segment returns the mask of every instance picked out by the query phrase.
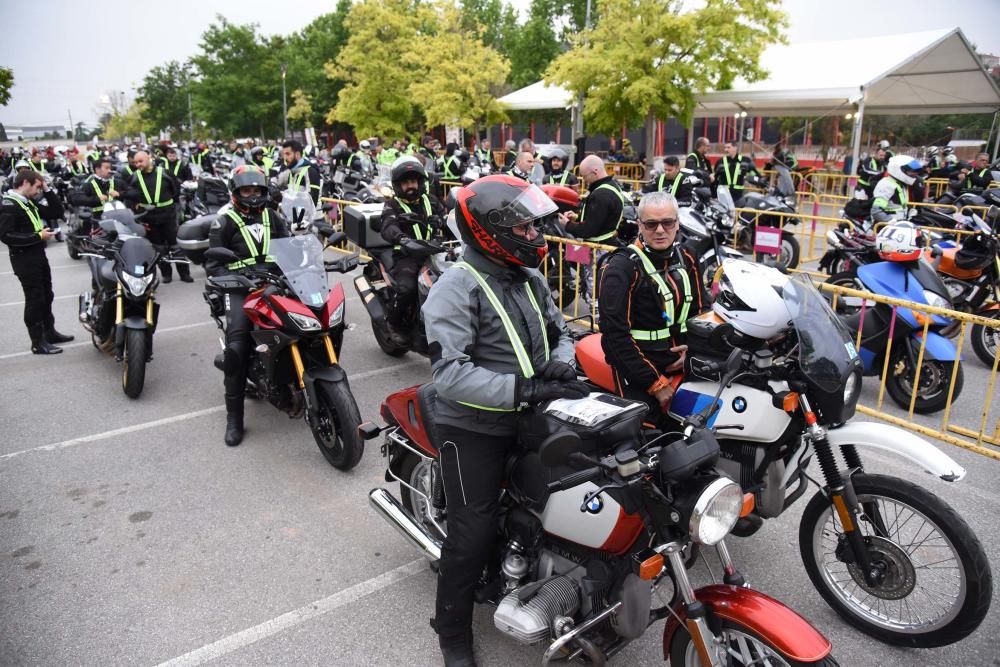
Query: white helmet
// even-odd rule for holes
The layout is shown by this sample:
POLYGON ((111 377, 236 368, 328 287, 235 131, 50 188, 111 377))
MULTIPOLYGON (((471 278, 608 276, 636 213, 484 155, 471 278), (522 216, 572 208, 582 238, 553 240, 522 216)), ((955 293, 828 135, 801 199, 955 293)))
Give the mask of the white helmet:
POLYGON ((738 259, 727 259, 723 263, 718 284, 718 293, 713 304, 713 311, 741 333, 763 340, 770 339, 788 327, 790 318, 780 291, 790 279, 775 268, 738 259))
POLYGON ((877 148, 884 150, 889 150, 890 146, 891 145, 889 141, 883 139, 877 144, 877 148))
POLYGON ((911 185, 915 182, 917 173, 921 170, 922 166, 918 161, 910 156, 901 155, 890 157, 887 169, 889 175, 901 183, 907 185, 911 185))
POLYGON ((930 148, 929 146, 927 153, 929 157, 932 157, 938 155, 940 151, 939 147, 935 146, 931 146, 930 148))
POLYGON ((367 140, 361 140, 359 143, 359 149, 366 151, 371 149, 371 143, 367 140))
POLYGON ((880 230, 876 238, 876 248, 879 255, 883 260, 888 261, 900 262, 917 260, 922 254, 923 245, 921 231, 912 223, 903 221, 889 225, 880 230))

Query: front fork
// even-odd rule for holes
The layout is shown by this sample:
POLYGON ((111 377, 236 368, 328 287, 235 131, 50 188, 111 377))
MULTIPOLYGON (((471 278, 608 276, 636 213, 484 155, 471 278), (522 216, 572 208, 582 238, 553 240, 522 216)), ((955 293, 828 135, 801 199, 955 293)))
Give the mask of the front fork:
MULTIPOLYGON (((305 370, 300 351, 298 341, 294 341, 289 344, 289 350, 296 375, 298 387, 301 390, 306 401, 307 414, 310 416, 315 408, 311 403, 309 396, 309 392, 305 390, 305 385, 304 378, 305 370)), ((329 333, 324 333, 321 337, 327 352, 329 364, 332 366, 338 363, 337 355, 329 333)))

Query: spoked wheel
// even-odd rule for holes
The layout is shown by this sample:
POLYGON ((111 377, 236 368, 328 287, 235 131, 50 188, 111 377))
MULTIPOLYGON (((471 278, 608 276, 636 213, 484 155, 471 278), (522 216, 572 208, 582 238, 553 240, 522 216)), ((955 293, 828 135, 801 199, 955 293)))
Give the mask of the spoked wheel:
MULTIPOLYGON (((1000 347, 1000 328, 992 328, 977 324, 972 326, 971 330, 972 336, 972 346, 974 351, 977 356, 983 363, 992 368, 1000 347)), ((989 317, 1000 322, 1000 311, 994 311, 989 317)))
POLYGON ((853 476, 853 485, 863 512, 859 527, 864 536, 873 567, 879 571, 875 583, 870 583, 855 564, 837 513, 832 510, 828 496, 817 492, 804 511, 799 530, 800 551, 809 577, 822 596, 847 622, 875 638, 891 644, 928 648, 953 644, 970 634, 980 625, 989 610, 992 593, 991 569, 980 542, 964 520, 937 496, 909 482, 891 477, 860 473, 853 476))
POLYGON ((359 410, 345 378, 339 382, 319 381, 316 386, 317 404, 316 423, 311 424, 313 436, 322 454, 329 464, 341 470, 349 470, 357 465, 361 458, 364 450, 364 443, 357 430, 361 422, 359 410))
MULTIPOLYGON (((964 379, 964 372, 960 361, 941 361, 927 358, 926 353, 921 368, 914 411, 919 414, 928 414, 940 411, 946 407, 954 364, 959 364, 952 393, 952 401, 957 400, 963 387, 964 379)), ((908 409, 916 375, 914 367, 901 343, 898 351, 894 350, 889 366, 886 381, 886 389, 893 400, 901 407, 908 409)))
POLYGON ((439 516, 432 506, 434 475, 432 469, 434 462, 420 457, 411 452, 407 452, 400 468, 400 478, 406 481, 412 489, 401 483, 400 488, 400 496, 404 507, 410 514, 427 527, 442 540, 445 536, 446 526, 444 518, 439 516))
MULTIPOLYGON (((709 611, 709 624, 720 641, 715 648, 718 663, 730 667, 742 666, 767 667, 798 667, 804 665, 813 665, 825 667, 837 667, 839 663, 830 655, 816 662, 803 663, 787 658, 768 642, 743 625, 728 620, 720 624, 714 622, 709 611)), ((681 627, 674 634, 669 651, 671 667, 702 667, 702 663, 696 646, 685 628, 681 627)))
POLYGON ((778 258, 778 263, 780 267, 789 269, 798 267, 801 252, 798 240, 793 235, 782 233, 781 248, 778 258))
POLYGON ((127 329, 125 333, 125 344, 123 360, 122 385, 124 393, 130 398, 134 399, 139 397, 143 389, 147 359, 149 355, 147 345, 147 331, 142 329, 127 329))

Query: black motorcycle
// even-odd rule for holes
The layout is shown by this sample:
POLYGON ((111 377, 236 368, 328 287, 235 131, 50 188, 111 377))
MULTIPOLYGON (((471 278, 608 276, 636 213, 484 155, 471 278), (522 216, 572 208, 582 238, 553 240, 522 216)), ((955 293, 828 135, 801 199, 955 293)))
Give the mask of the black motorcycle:
MULTIPOLYGON (((798 218, 788 216, 796 213, 796 194, 789 170, 782 165, 776 165, 777 177, 774 187, 768 189, 767 193, 747 192, 735 203, 737 207, 743 209, 739 215, 739 220, 734 221, 734 236, 736 249, 747 254, 753 254, 756 241, 756 226, 781 228, 780 252, 777 259, 779 266, 786 268, 794 268, 798 266, 801 253, 799 242, 787 226, 800 223, 798 218)), ((764 188, 767 184, 758 177, 749 177, 746 184, 764 188)))

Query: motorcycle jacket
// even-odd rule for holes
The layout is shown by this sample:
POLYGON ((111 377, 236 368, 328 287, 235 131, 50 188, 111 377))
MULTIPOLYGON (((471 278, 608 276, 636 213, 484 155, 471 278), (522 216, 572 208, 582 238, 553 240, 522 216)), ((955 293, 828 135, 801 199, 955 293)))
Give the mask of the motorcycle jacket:
POLYGON ((44 196, 38 201, 32 201, 13 190, 5 194, 0 201, 0 241, 9 246, 11 254, 27 250, 44 250, 45 244, 39 233, 45 228, 44 220, 50 218, 55 212, 50 210, 51 202, 50 198, 44 196))
POLYGON ((579 184, 579 180, 573 173, 568 170, 564 170, 561 172, 551 172, 546 175, 544 181, 545 184, 553 184, 574 187, 579 184))
POLYGON ((695 151, 693 151, 686 156, 684 168, 696 172, 701 172, 704 176, 706 181, 708 176, 713 172, 709 161, 707 157, 695 151))
POLYGON ((990 167, 979 170, 972 169, 967 175, 965 185, 965 189, 979 191, 987 189, 992 181, 992 173, 990 167))
POLYGON ((352 154, 347 161, 347 167, 352 171, 363 173, 369 171, 371 163, 371 158, 365 153, 359 150, 352 154))
POLYGON ((715 167, 715 182, 721 186, 728 186, 732 192, 734 200, 741 198, 747 173, 759 174, 753 162, 747 158, 739 155, 732 159, 725 155, 717 161, 715 167))
POLYGON ((191 162, 196 165, 204 172, 210 174, 214 173, 212 159, 207 149, 203 151, 192 153, 191 162))
POLYGON ((433 380, 438 392, 438 421, 455 427, 502 436, 514 435, 517 419, 516 389, 519 377, 530 377, 548 358, 571 363, 574 357, 574 345, 568 334, 563 316, 553 302, 546 280, 540 271, 496 264, 474 249, 466 246, 462 262, 451 267, 438 279, 421 310, 428 340, 433 380))
POLYGON ((136 170, 127 189, 122 196, 122 200, 137 207, 141 210, 149 210, 143 222, 154 224, 175 218, 176 214, 174 206, 179 194, 179 189, 175 180, 161 167, 154 167, 151 171, 147 172, 136 170))
POLYGON ((882 177, 885 168, 885 164, 879 161, 876 157, 869 157, 859 160, 859 165, 857 173, 858 184, 866 188, 874 186, 882 177))
POLYGON ((578 224, 572 224, 568 228, 573 234, 588 241, 597 243, 608 242, 617 236, 619 225, 623 217, 625 200, 621 187, 614 180, 613 176, 608 176, 594 182, 589 188, 589 193, 582 205, 578 224))
POLYGON ((206 271, 210 277, 268 261, 267 250, 271 238, 281 238, 290 236, 285 219, 279 213, 266 208, 259 213, 243 215, 231 207, 225 207, 220 213, 209 229, 209 247, 225 247, 232 251, 239 259, 239 266, 214 262, 210 259, 206 263, 206 271))
POLYGON ((665 173, 655 174, 653 178, 643 186, 642 191, 644 193, 663 191, 667 191, 680 202, 689 202, 695 186, 688 180, 692 174, 686 169, 677 173, 673 179, 668 179, 665 173))
POLYGON ((291 171, 287 176, 288 180, 288 186, 296 191, 304 189, 308 191, 314 203, 318 205, 321 191, 321 175, 319 170, 316 165, 302 157, 295 165, 290 167, 284 166, 282 171, 291 171))
POLYGON ((665 368, 677 360, 679 356, 669 349, 686 343, 687 320, 698 315, 708 306, 709 300, 695 258, 677 242, 664 251, 650 251, 638 239, 634 244, 609 254, 599 267, 599 328, 602 334, 602 348, 619 385, 625 384, 641 391, 647 391, 659 382, 665 368))
POLYGON ((113 176, 107 179, 101 179, 92 174, 80 187, 69 194, 70 203, 76 206, 84 206, 90 208, 98 217, 102 211, 104 203, 99 195, 109 196, 110 190, 118 191, 119 187, 125 187, 113 176))
POLYGON ((389 199, 383 207, 381 235, 388 242, 394 245, 398 245, 401 238, 406 237, 417 240, 430 240, 443 225, 443 219, 447 212, 437 197, 431 194, 424 194, 415 202, 408 202, 398 198, 389 199), (413 222, 413 216, 419 217, 419 222, 413 222))
POLYGON ((81 176, 90 173, 90 170, 85 160, 80 159, 75 162, 68 161, 65 168, 68 178, 71 178, 75 176, 81 176))
POLYGON ((484 166, 489 165, 494 171, 496 168, 496 163, 492 151, 480 148, 476 148, 474 154, 479 163, 484 166))
POLYGON ((176 181, 181 182, 192 180, 194 178, 188 163, 181 160, 170 162, 164 158, 161 163, 161 165, 167 173, 173 177, 176 181))
POLYGON ((908 187, 898 182, 890 176, 886 176, 877 183, 874 189, 874 200, 872 206, 872 213, 873 217, 880 211, 894 217, 899 217, 899 214, 905 214, 909 202, 908 187))

